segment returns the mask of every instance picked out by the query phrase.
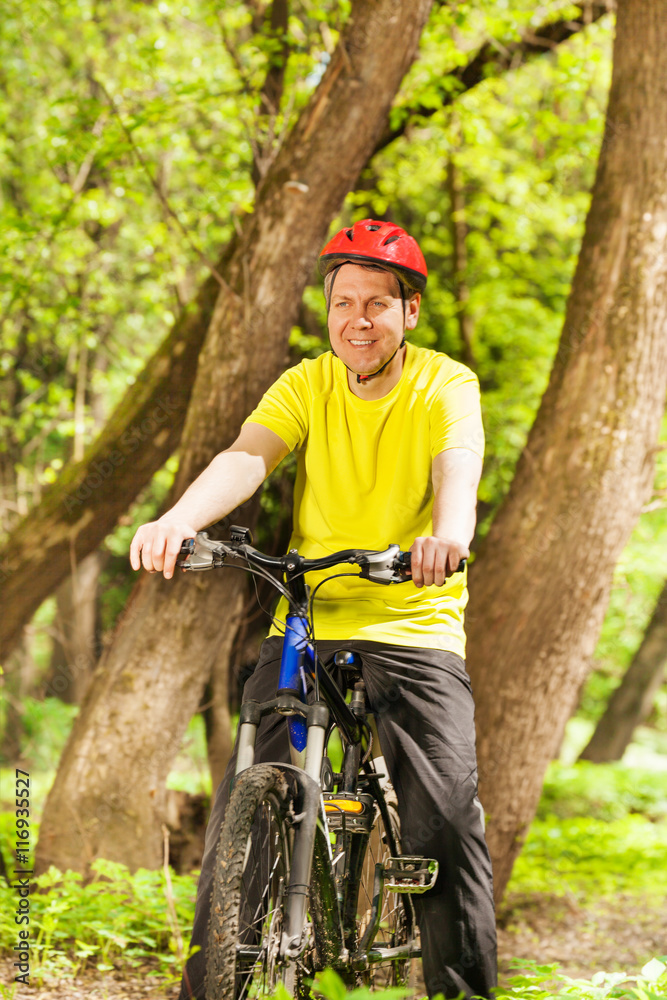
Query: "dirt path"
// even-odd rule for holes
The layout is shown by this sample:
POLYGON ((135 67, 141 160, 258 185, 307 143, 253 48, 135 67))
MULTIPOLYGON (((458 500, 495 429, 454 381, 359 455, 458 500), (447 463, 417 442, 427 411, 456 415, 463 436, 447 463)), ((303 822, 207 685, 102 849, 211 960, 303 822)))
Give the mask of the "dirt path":
MULTIPOLYGON (((597 971, 625 971, 634 976, 649 959, 667 954, 667 911, 654 903, 640 904, 636 897, 601 901, 594 909, 581 907, 573 900, 543 896, 517 897, 508 899, 499 914, 499 946, 501 979, 505 979, 513 973, 509 962, 514 958, 535 960, 542 964, 558 963, 562 972, 574 978, 589 978, 597 971)), ((120 972, 101 974, 91 970, 75 979, 52 978, 26 989, 22 987, 10 997, 14 1000, 122 1000, 176 1000, 178 987, 144 974, 124 975, 120 972)), ((10 960, 0 958, 0 982, 7 984, 12 983, 14 972, 10 960)), ((424 996, 423 983, 418 975, 415 984, 415 998, 424 996)))

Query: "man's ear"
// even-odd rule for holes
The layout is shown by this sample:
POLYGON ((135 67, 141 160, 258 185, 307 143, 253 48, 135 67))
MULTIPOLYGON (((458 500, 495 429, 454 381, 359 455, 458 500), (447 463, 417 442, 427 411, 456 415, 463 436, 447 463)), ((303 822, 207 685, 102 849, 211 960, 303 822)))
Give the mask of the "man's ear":
POLYGON ((408 300, 406 314, 406 329, 414 329, 417 324, 419 316, 421 299, 421 293, 417 292, 408 300))

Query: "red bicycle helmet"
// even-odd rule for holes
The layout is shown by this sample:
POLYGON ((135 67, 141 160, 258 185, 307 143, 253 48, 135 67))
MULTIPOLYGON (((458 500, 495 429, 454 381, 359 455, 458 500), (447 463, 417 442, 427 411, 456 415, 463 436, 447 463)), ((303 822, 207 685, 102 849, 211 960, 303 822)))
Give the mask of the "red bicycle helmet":
POLYGON ((427 282, 427 267, 422 253, 416 240, 400 227, 393 223, 367 219, 355 223, 351 228, 344 228, 334 236, 324 248, 319 257, 319 272, 324 276, 345 262, 375 263, 395 273, 399 281, 413 291, 423 291, 427 282))

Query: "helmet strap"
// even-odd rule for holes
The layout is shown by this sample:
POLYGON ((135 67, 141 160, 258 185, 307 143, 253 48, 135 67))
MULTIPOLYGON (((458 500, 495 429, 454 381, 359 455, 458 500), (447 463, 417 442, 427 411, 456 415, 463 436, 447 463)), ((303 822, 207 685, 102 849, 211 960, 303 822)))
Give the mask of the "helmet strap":
POLYGON ((381 374, 394 358, 398 352, 406 343, 404 334, 401 342, 388 361, 379 369, 376 372, 365 375, 361 375, 355 372, 347 366, 346 367, 351 373, 356 375, 357 383, 360 384, 364 384, 371 379, 381 374))
POLYGON ((327 300, 327 317, 328 317, 330 310, 333 292, 333 289, 336 278, 341 267, 347 262, 343 261, 333 269, 331 282, 329 288, 329 294, 327 300))

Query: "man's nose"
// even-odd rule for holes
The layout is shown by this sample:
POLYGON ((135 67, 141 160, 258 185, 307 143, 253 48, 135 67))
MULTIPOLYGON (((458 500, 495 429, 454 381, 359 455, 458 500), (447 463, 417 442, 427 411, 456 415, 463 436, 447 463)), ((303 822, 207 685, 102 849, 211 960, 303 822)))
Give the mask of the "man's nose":
POLYGON ((364 307, 360 307, 356 311, 353 317, 352 325, 356 328, 365 329, 372 325, 367 315, 364 307))

